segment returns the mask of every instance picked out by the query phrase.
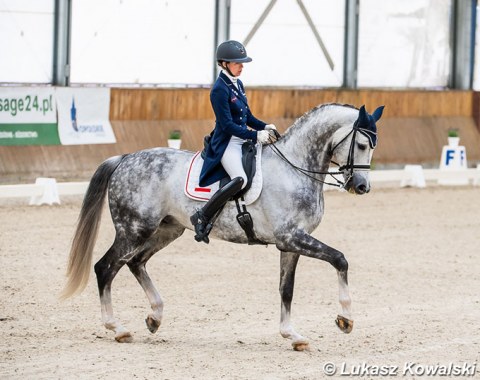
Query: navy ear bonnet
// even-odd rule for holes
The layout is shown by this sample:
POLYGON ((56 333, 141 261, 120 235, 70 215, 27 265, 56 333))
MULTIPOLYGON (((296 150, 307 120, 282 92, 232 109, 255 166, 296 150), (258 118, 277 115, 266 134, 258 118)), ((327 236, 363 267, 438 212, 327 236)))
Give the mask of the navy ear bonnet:
POLYGON ((370 148, 374 149, 377 144, 377 130, 376 123, 381 117, 383 112, 384 106, 381 106, 376 109, 372 115, 368 114, 364 105, 359 110, 359 116, 354 125, 354 129, 361 133, 369 139, 370 148))

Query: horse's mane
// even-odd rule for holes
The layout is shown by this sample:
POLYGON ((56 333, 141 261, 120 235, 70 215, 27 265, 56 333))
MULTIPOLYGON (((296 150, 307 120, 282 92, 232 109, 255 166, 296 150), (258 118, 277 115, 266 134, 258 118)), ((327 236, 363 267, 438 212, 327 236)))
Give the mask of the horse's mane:
POLYGON ((332 103, 327 103, 316 106, 311 109, 295 120, 295 122, 286 130, 284 135, 286 135, 297 128, 309 119, 312 115, 317 113, 317 111, 320 111, 326 108, 336 106, 340 107, 344 107, 358 110, 358 108, 350 104, 334 103, 336 102, 332 103))

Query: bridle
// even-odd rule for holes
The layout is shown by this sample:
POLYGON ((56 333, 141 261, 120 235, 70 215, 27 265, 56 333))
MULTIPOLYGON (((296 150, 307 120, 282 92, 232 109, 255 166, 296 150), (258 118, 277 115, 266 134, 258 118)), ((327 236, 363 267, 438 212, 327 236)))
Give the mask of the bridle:
POLYGON ((370 170, 371 166, 370 164, 356 165, 354 163, 354 152, 356 140, 357 133, 360 133, 368 138, 370 147, 373 149, 376 147, 376 139, 375 143, 371 136, 377 133, 365 128, 358 127, 358 121, 356 121, 351 131, 339 142, 332 148, 331 152, 332 156, 336 148, 353 133, 346 164, 341 166, 337 163, 332 160, 331 162, 339 167, 340 172, 348 171, 349 179, 353 174, 353 170, 370 170))
MULTIPOLYGON (((376 140, 373 140, 371 134, 376 134, 375 132, 358 126, 358 119, 350 132, 331 148, 330 154, 332 155, 339 145, 343 143, 349 136, 353 134, 348 153, 347 161, 345 165, 340 165, 332 160, 330 162, 338 166, 338 171, 334 172, 326 171, 314 171, 298 167, 289 160, 285 156, 272 141, 272 143, 268 145, 274 152, 278 156, 296 170, 315 181, 335 187, 344 188, 353 176, 354 170, 370 170, 371 166, 370 164, 365 164, 359 165, 354 163, 354 156, 357 133, 361 133, 369 139, 370 148, 374 149, 376 145, 376 140), (315 177, 316 175, 329 175, 337 182, 335 183, 328 182, 315 177), (345 180, 342 181, 335 177, 337 175, 344 175, 345 180)), ((277 130, 273 130, 277 141, 282 137, 277 130)))

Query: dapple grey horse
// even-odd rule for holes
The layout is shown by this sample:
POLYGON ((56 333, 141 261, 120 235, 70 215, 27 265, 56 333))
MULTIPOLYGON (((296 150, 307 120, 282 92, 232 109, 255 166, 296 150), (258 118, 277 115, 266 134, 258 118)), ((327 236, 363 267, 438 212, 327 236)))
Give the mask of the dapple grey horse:
MULTIPOLYGON (((338 327, 347 334, 352 330, 351 301, 347 280, 348 264, 342 253, 309 235, 320 224, 324 210, 323 188, 331 161, 339 165, 337 172, 345 189, 351 193, 364 194, 370 190, 369 175, 370 162, 376 143, 376 122, 381 116, 383 107, 379 107, 371 116, 362 106, 359 110, 349 105, 327 104, 314 108, 298 119, 275 144, 263 146, 262 157, 263 189, 258 199, 248 207, 255 224, 255 233, 260 240, 276 246, 281 253, 280 276, 281 312, 280 332, 283 337, 291 339, 294 350, 308 349, 308 340, 294 330, 290 320, 290 314, 296 266, 301 255, 327 261, 337 270, 339 285, 339 300, 342 310, 336 320, 338 327)), ((146 263, 154 254, 182 235, 185 229, 192 229, 189 217, 200 207, 199 203, 186 197, 182 191, 192 152, 165 148, 154 148, 108 159, 100 165, 91 180, 83 202, 70 253, 67 271, 68 280, 62 295, 68 297, 81 292, 87 284, 104 200, 108 190, 108 201, 116 233, 113 244, 94 267, 98 283, 103 323, 107 329, 114 330, 117 342, 130 342, 133 336, 114 316, 111 298, 111 283, 118 272, 126 263, 144 290, 153 310, 146 318, 147 327, 154 334, 161 324, 164 304, 146 269, 146 263)), ((236 221, 236 206, 229 201, 215 223, 211 237, 237 243, 248 243, 245 234, 236 221)))

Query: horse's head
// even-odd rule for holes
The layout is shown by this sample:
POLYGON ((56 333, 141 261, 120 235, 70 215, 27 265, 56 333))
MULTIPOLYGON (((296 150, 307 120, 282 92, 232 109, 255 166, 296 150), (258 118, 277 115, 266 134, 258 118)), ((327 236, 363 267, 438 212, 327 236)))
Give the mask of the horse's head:
POLYGON ((332 144, 332 161, 338 163, 339 169, 342 173, 344 178, 344 188, 351 193, 360 194, 364 194, 370 192, 369 172, 372 155, 377 143, 377 130, 376 123, 382 115, 384 106, 378 107, 370 116, 363 105, 359 111, 358 118, 351 126, 339 128, 333 135, 332 144))

